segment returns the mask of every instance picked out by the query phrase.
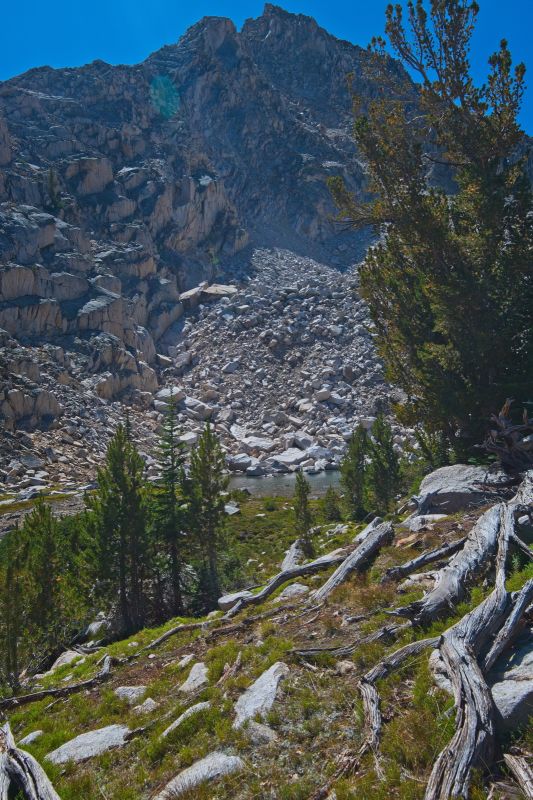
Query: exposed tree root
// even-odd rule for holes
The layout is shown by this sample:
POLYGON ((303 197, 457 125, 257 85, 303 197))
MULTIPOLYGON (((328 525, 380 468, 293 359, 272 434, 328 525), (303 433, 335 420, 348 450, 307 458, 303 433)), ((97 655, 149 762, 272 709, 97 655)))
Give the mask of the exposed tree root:
POLYGON ((527 760, 524 756, 516 756, 505 753, 504 760, 507 766, 519 785, 522 792, 527 800, 533 800, 533 770, 527 760))
POLYGON ((505 590, 505 566, 510 535, 514 524, 514 509, 506 506, 502 513, 496 569, 496 586, 490 596, 443 634, 439 645, 439 649, 453 687, 456 713, 456 731, 450 743, 442 750, 435 763, 426 788, 425 800, 447 800, 454 797, 467 797, 470 777, 472 768, 479 765, 489 765, 493 760, 495 745, 495 711, 491 693, 476 659, 479 653, 505 621, 512 603, 509 593, 505 590))
POLYGON ((6 722, 0 728, 0 800, 5 800, 14 795, 16 790, 22 791, 26 800, 60 800, 59 796, 54 789, 45 772, 38 762, 30 755, 16 746, 8 723, 6 722))
POLYGON ((256 594, 249 597, 243 597, 225 614, 224 619, 228 619, 234 616, 247 606, 252 605, 258 605, 263 602, 285 583, 296 578, 307 576, 340 564, 345 561, 346 557, 345 553, 326 555, 307 563, 284 570, 274 576, 262 590, 256 594))
POLYGON ((382 579, 382 583, 391 580, 398 580, 418 571, 421 568, 428 564, 453 555, 463 547, 466 541, 466 536, 454 542, 449 543, 435 549, 428 551, 402 565, 400 565, 387 569, 382 579))
POLYGON ((74 684, 58 688, 46 689, 24 695, 17 696, 0 700, 0 710, 4 710, 28 704, 49 697, 64 698, 81 691, 91 689, 107 680, 110 677, 112 660, 110 656, 105 656, 102 668, 93 678, 74 684))
POLYGON ((318 602, 324 601, 332 591, 342 584, 354 571, 359 570, 369 562, 383 546, 391 541, 393 536, 393 528, 390 522, 385 522, 370 530, 352 553, 346 557, 329 578, 320 588, 313 593, 313 601, 318 602))
POLYGON ((505 623, 497 635, 483 661, 482 668, 485 674, 490 670, 501 653, 510 645, 522 628, 524 615, 533 600, 533 579, 529 579, 519 592, 513 596, 513 607, 505 623))
POLYGON ((362 638, 359 638, 345 645, 339 645, 328 647, 322 647, 299 649, 295 649, 291 652, 303 658, 319 656, 325 653, 338 657, 346 657, 352 655, 359 646, 389 638, 393 638, 402 631, 411 627, 411 622, 386 625, 362 638))
POLYGON ((498 504, 491 508, 481 516, 467 538, 464 546, 438 574, 435 588, 422 599, 402 608, 396 609, 394 614, 412 619, 414 625, 426 625, 451 610, 466 594, 468 582, 487 570, 496 551, 504 505, 498 504))

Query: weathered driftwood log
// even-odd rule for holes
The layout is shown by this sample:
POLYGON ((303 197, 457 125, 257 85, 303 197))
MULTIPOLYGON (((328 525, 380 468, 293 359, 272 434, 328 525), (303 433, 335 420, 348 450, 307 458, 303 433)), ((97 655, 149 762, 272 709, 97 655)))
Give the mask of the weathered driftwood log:
POLYGON ((516 756, 509 754, 504 754, 504 760, 508 768, 518 783, 525 798, 529 800, 533 800, 533 770, 528 761, 524 756, 516 756))
POLYGON ((365 718, 365 729, 366 733, 364 741, 356 758, 357 764, 367 751, 371 750, 374 754, 376 766, 379 773, 379 764, 378 751, 382 725, 382 719, 380 705, 380 698, 376 686, 377 681, 383 679, 410 657, 417 655, 430 647, 435 647, 440 637, 434 637, 413 642, 397 650, 385 658, 361 678, 359 685, 363 703, 365 718))
POLYGON ((495 742, 495 710, 491 694, 477 660, 478 654, 505 622, 511 605, 511 598, 505 587, 505 567, 510 535, 514 525, 514 508, 505 506, 500 514, 501 518, 498 553, 496 565, 496 586, 490 596, 443 634, 440 641, 439 650, 453 687, 456 715, 456 729, 451 741, 441 752, 435 763, 426 788, 425 800, 448 800, 455 797, 467 797, 471 771, 474 767, 489 764, 493 761, 495 742))
POLYGON ((387 569, 382 579, 382 583, 391 580, 398 580, 418 571, 421 568, 428 564, 453 555, 463 547, 466 541, 466 536, 456 541, 441 546, 435 549, 425 552, 413 559, 403 564, 387 569))
POLYGON ((215 619, 196 623, 181 623, 166 631, 160 636, 141 649, 138 653, 139 654, 145 651, 154 649, 173 636, 183 632, 187 632, 207 627, 215 622, 215 619))
POLYGON ((337 568, 329 578, 319 589, 314 592, 312 597, 314 602, 323 602, 333 590, 345 582, 351 573, 364 567, 376 554, 383 546, 391 542, 393 537, 393 528, 390 522, 384 522, 368 532, 360 542, 356 548, 337 568))
POLYGON ((422 599, 402 608, 396 609, 394 615, 410 617, 415 625, 422 625, 433 621, 443 614, 449 612, 466 594, 469 581, 478 576, 488 569, 496 552, 502 514, 505 507, 502 503, 491 508, 481 516, 468 536, 463 547, 438 574, 435 588, 422 599))
POLYGON ((4 710, 35 702, 48 697, 63 698, 82 691, 91 689, 108 679, 111 673, 111 666, 112 660, 110 656, 105 656, 102 668, 94 677, 78 683, 58 688, 40 690, 29 694, 11 697, 0 700, 0 710, 4 710))
POLYGON ((400 624, 392 624, 384 626, 368 635, 354 640, 345 645, 336 645, 332 646, 298 649, 293 649, 293 653, 302 657, 311 657, 318 656, 325 653, 337 657, 346 657, 352 655, 359 646, 386 639, 393 638, 403 631, 411 627, 411 623, 407 622, 400 624))
POLYGON ((0 800, 6 800, 10 797, 14 797, 17 790, 22 792, 26 800, 60 800, 59 796, 53 787, 45 772, 38 762, 28 753, 18 748, 15 743, 8 723, 7 722, 0 727, 0 800))
POLYGON ((224 618, 227 619, 232 617, 244 608, 250 605, 257 605, 263 602, 278 588, 287 582, 299 577, 310 575, 337 565, 345 560, 346 556, 345 552, 341 553, 336 552, 320 557, 310 562, 282 571, 272 578, 265 587, 255 595, 243 597, 225 614, 224 618))
POLYGON ((503 626, 495 638, 488 652, 483 660, 482 667, 484 675, 490 670, 502 652, 510 645, 522 628, 524 623, 524 614, 533 600, 533 579, 529 579, 522 589, 513 596, 513 607, 503 626))

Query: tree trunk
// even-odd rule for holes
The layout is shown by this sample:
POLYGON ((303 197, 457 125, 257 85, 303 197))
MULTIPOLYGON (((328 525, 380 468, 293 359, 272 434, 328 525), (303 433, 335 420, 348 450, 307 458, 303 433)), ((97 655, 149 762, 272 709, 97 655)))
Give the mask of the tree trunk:
POLYGON ((38 762, 31 755, 16 747, 8 722, 0 727, 0 800, 8 800, 14 790, 21 790, 24 794, 25 800, 60 800, 59 796, 54 789, 45 772, 38 762))
POLYGON ((313 600, 317 602, 322 602, 328 597, 331 592, 347 580, 350 574, 368 564, 369 561, 383 546, 391 541, 393 537, 393 529, 391 523, 384 522, 369 532, 369 533, 350 555, 342 562, 326 582, 317 590, 313 594, 313 600))

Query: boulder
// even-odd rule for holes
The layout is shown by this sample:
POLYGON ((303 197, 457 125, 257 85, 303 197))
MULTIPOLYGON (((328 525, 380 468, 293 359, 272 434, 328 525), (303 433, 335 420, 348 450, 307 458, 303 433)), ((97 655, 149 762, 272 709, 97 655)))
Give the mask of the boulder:
POLYGON ((67 742, 45 756, 46 760, 56 764, 64 764, 70 762, 78 763, 101 754, 109 750, 126 744, 130 733, 128 726, 117 724, 109 726, 82 734, 67 742))
POLYGON ((533 628, 518 641, 516 647, 503 654, 496 662, 488 677, 488 681, 499 716, 499 725, 504 732, 510 733, 526 726, 533 715, 533 628))
POLYGON ((43 735, 43 730, 36 730, 23 737, 18 743, 19 746, 26 746, 31 744, 38 739, 43 735))
POLYGON ((199 662, 194 664, 190 671, 189 675, 185 682, 179 687, 179 691, 185 693, 191 693, 196 691, 208 683, 208 671, 206 666, 203 662, 199 662))
POLYGON ((295 583, 289 585, 285 587, 281 593, 277 596, 276 601, 278 602, 299 597, 303 596, 309 592, 309 587, 299 583, 295 583))
POLYGON ((150 713, 154 711, 159 707, 159 703, 153 700, 154 699, 149 697, 141 704, 136 706, 132 709, 135 714, 141 715, 150 713))
POLYGON ((161 735, 161 738, 165 738, 182 724, 187 719, 211 707, 210 701, 198 703, 185 710, 178 718, 165 729, 161 735))
POLYGON ((172 800, 206 782, 237 772, 244 768, 244 762, 237 756, 230 756, 222 752, 214 752, 193 764, 181 772, 167 784, 165 788, 152 799, 155 800, 172 800))
POLYGON ((219 608, 223 611, 227 611, 237 604, 238 601, 243 598, 248 598, 253 596, 251 592, 245 590, 243 591, 237 592, 225 595, 218 599, 218 604, 219 608))
POLYGON ((494 491, 509 481, 503 472, 490 472, 484 467, 465 465, 453 465, 440 468, 424 478, 420 487, 419 495, 416 499, 421 508, 449 514, 485 503, 494 498, 494 491))
POLYGON ((138 702, 145 693, 146 693, 147 687, 143 685, 136 686, 122 686, 118 687, 114 690, 114 694, 119 698, 128 702, 128 704, 133 705, 138 702))
POLYGON ((264 716, 272 707, 275 701, 280 681, 289 675, 289 667, 284 662, 276 662, 257 679, 239 698, 235 705, 236 716, 233 726, 236 729, 240 728, 246 721, 258 715, 264 716))
POLYGON ((50 669, 47 674, 51 674, 58 669, 66 665, 74 664, 74 662, 81 663, 85 662, 85 657, 81 655, 78 651, 72 650, 67 650, 58 657, 50 669))
POLYGON ((186 395, 184 391, 180 387, 176 386, 166 387, 157 392, 155 396, 158 401, 166 405, 168 405, 171 401, 177 403, 184 399, 186 395))
POLYGON ((296 466, 308 458, 306 452, 301 450, 298 448, 288 448, 288 449, 279 454, 269 457, 268 462, 274 466, 278 465, 287 468, 296 466))

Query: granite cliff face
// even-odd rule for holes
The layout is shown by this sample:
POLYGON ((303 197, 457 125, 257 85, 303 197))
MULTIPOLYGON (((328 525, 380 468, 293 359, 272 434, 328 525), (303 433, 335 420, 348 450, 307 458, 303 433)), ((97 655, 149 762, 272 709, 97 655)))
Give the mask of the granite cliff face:
MULTIPOLYGON (((175 44, 164 47, 136 66, 112 66, 99 61, 77 69, 38 68, 0 84, 0 317, 4 376, 0 402, 0 415, 7 430, 47 428, 64 412, 71 418, 78 394, 88 393, 84 406, 120 398, 148 408, 178 353, 183 363, 182 329, 189 304, 183 294, 203 281, 226 283, 246 281, 254 247, 277 247, 336 266, 348 266, 347 246, 331 223, 333 208, 326 184, 327 175, 342 174, 354 190, 362 186, 363 172, 350 136, 351 100, 345 76, 350 72, 358 90, 370 99, 379 89, 381 79, 365 75, 366 51, 334 38, 309 18, 267 4, 261 18, 247 21, 240 33, 228 18, 201 19, 175 44), (42 392, 52 392, 55 402, 39 399, 42 392), (22 365, 35 362, 29 373, 22 365)), ((401 73, 398 64, 388 59, 382 66, 391 81, 401 73)))

